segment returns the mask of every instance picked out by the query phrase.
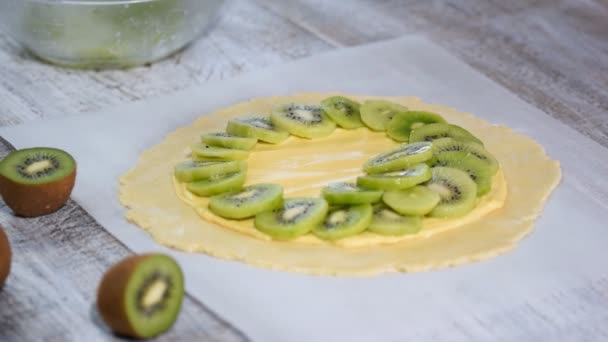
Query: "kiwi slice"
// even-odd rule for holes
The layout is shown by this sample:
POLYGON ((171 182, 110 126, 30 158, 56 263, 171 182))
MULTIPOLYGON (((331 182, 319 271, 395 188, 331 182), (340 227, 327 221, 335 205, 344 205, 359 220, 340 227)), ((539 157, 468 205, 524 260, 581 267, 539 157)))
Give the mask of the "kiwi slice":
POLYGON ((217 175, 237 172, 240 171, 245 171, 247 167, 247 161, 241 161, 199 162, 191 160, 187 160, 175 166, 174 173, 177 179, 183 182, 190 182, 210 178, 217 175))
POLYGON ((294 198, 285 200, 282 208, 262 212, 256 215, 255 222, 255 227, 259 230, 271 236, 276 239, 283 240, 292 239, 310 232, 313 228, 323 221, 328 211, 328 204, 324 199, 314 198, 294 198))
POLYGON ((192 159, 195 161, 218 161, 239 160, 243 160, 248 158, 250 152, 241 150, 219 147, 212 146, 205 144, 198 143, 193 145, 192 146, 192 159))
POLYGON ((200 180, 195 182, 187 183, 187 190, 198 196, 206 197, 226 192, 239 191, 244 185, 246 178, 246 173, 242 171, 232 173, 216 175, 204 180, 200 180))
POLYGON ((466 172, 477 185, 477 196, 481 196, 487 193, 491 190, 493 174, 489 165, 483 161, 469 153, 464 151, 454 151, 452 152, 444 152, 434 157, 433 160, 428 163, 430 167, 443 166, 458 169, 466 172))
POLYGON ((397 236, 401 235, 418 233, 422 227, 422 219, 418 216, 407 216, 399 214, 383 203, 378 203, 373 206, 373 218, 368 228, 369 231, 379 234, 397 236))
POLYGON ((158 335, 169 329, 177 319, 182 303, 184 295, 184 280, 182 270, 175 260, 169 256, 160 254, 144 254, 126 258, 110 268, 104 275, 98 288, 97 301, 97 307, 101 317, 116 334, 134 338, 150 338, 158 335))
POLYGON ((383 100, 367 100, 361 105, 360 110, 361 119, 366 126, 375 131, 385 131, 392 118, 399 113, 404 113, 409 110, 405 107, 398 104, 383 100))
POLYGON ((357 177, 357 185, 366 188, 382 190, 395 190, 408 188, 427 181, 431 178, 431 171, 428 165, 421 163, 402 170, 385 173, 374 174, 357 177))
POLYGON ((324 220, 311 230, 313 234, 322 239, 329 240, 335 240, 355 235, 365 231, 370 224, 372 220, 373 213, 371 204, 361 204, 350 206, 339 206, 330 208, 324 220))
POLYGON ((262 116, 251 116, 249 117, 238 118, 229 120, 226 130, 227 133, 238 136, 255 138, 268 143, 278 144, 290 137, 288 132, 277 127, 271 122, 269 118, 262 116))
POLYGON ((459 126, 445 123, 435 123, 433 124, 426 124, 411 131, 409 138, 409 142, 426 141, 431 141, 442 138, 448 137, 463 141, 471 141, 483 145, 482 141, 477 138, 467 130, 459 126))
POLYGON ((467 142, 456 140, 452 138, 441 138, 433 141, 433 146, 434 154, 438 155, 445 152, 462 151, 466 152, 476 157, 486 163, 489 167, 492 175, 496 173, 499 167, 498 161, 481 145, 471 142, 467 142))
POLYGON ((381 190, 366 189, 359 187, 355 184, 349 183, 332 183, 321 190, 323 197, 331 204, 357 204, 374 203, 380 201, 383 193, 381 190))
POLYGON ((427 184, 428 188, 439 194, 441 200, 437 206, 429 213, 430 216, 444 218, 459 217, 465 215, 473 209, 476 203, 477 193, 477 187, 475 182, 471 179, 467 173, 458 169, 447 167, 434 167, 432 170, 432 178, 427 184))
POLYGON ((67 201, 74 186, 76 174, 76 163, 73 157, 65 151, 53 148, 37 147, 13 151, 0 162, 0 189, 5 202, 18 216, 33 217, 49 214, 61 208, 67 201))
POLYGON ((250 150, 254 148, 257 142, 257 138, 243 137, 227 133, 223 133, 211 133, 205 134, 201 136, 201 141, 208 145, 233 149, 244 150, 250 150))
POLYGON ((383 202, 395 211, 402 215, 423 216, 427 214, 439 204, 441 197, 435 192, 424 186, 419 185, 408 189, 400 190, 394 190, 385 192, 382 198, 383 202))
POLYGON ((402 142, 408 142, 411 131, 427 124, 438 123, 445 123, 446 121, 439 115, 434 113, 419 111, 407 111, 409 112, 396 114, 390 121, 387 126, 387 135, 394 140, 402 142))
POLYGON ((2 227, 0 225, 0 289, 3 286, 9 274, 11 269, 12 253, 9 240, 2 227))
POLYGON ((419 143, 408 144, 404 144, 393 150, 383 153, 372 158, 365 163, 363 167, 366 172, 371 173, 378 173, 394 171, 429 160, 433 155, 432 143, 428 142, 417 142, 419 143))
POLYGON ((214 213, 222 217, 232 219, 242 219, 252 217, 261 212, 270 210, 282 207, 283 203, 283 189, 280 185, 272 184, 258 184, 245 187, 239 191, 225 193, 211 197, 209 201, 209 209, 214 213))
POLYGON ((324 137, 329 135, 336 129, 336 124, 326 115, 321 106, 316 105, 291 103, 280 105, 274 108, 270 116, 271 121, 278 127, 294 135, 301 137, 310 139, 324 137))
POLYGON ((363 126, 363 122, 361 121, 360 110, 360 104, 345 97, 339 96, 335 96, 326 99, 321 102, 322 107, 324 111, 330 118, 334 122, 341 127, 347 129, 355 129, 363 126))

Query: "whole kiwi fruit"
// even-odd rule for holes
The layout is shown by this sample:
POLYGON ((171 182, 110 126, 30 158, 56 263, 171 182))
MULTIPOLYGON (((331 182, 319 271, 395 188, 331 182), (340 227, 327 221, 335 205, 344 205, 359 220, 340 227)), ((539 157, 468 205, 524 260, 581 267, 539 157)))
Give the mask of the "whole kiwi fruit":
POLYGON ((0 225, 0 289, 4 285, 5 281, 9 274, 11 269, 12 253, 9 241, 7 236, 4 231, 0 225))

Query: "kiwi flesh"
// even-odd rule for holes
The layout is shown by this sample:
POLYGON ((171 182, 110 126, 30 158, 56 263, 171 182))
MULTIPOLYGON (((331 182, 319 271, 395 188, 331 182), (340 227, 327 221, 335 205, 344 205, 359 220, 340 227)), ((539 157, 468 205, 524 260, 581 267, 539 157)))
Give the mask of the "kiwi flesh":
POLYGON ((361 121, 360 110, 360 105, 359 103, 345 97, 339 96, 333 96, 322 101, 321 104, 324 111, 330 118, 333 121, 339 126, 345 129, 353 129, 361 127, 365 124, 361 121))
POLYGON ((0 162, 0 190, 5 202, 18 216, 33 217, 45 215, 53 212, 65 205, 73 189, 76 176, 76 163, 73 157, 68 153, 59 149, 43 147, 37 147, 13 151, 0 162))
POLYGON ((277 106, 272 111, 270 118, 273 124, 282 129, 287 131, 293 135, 310 139, 325 137, 331 134, 336 129, 336 124, 325 113, 321 106, 317 105, 289 103, 277 106))
POLYGON ((428 142, 419 142, 411 144, 404 144, 395 149, 389 151, 376 156, 370 159, 363 165, 363 169, 369 174, 395 171, 400 170, 406 167, 420 163, 429 160, 433 155, 432 143, 428 142))
POLYGON ((385 131, 389 123, 393 117, 400 113, 404 113, 408 111, 408 108, 398 104, 383 100, 367 100, 361 105, 360 110, 361 119, 367 127, 374 131, 385 131))
POLYGON ((373 206, 373 217, 368 229, 369 231, 383 235, 395 236, 418 233, 422 228, 422 219, 418 216, 408 216, 399 214, 385 204, 383 203, 378 203, 373 206))
POLYGON ((4 231, 0 225, 0 289, 3 286, 11 270, 12 252, 8 238, 4 231))
POLYGON ((216 195, 221 193, 241 190, 246 180, 246 171, 240 171, 232 173, 215 175, 207 179, 187 183, 186 187, 188 191, 198 196, 205 197, 216 195))
POLYGON ((359 187, 355 184, 351 183, 332 183, 321 190, 322 196, 331 204, 357 204, 374 203, 380 201, 383 193, 381 190, 366 189, 359 187))
POLYGON ((451 138, 441 138, 433 141, 433 146, 434 154, 438 155, 445 152, 462 151, 466 152, 481 160, 489 166, 492 176, 496 173, 499 167, 499 163, 483 146, 470 141, 468 142, 461 141, 451 138))
POLYGON ((387 135, 394 140, 408 143, 411 131, 427 124, 438 123, 444 123, 446 122, 444 118, 437 114, 429 112, 417 111, 409 111, 404 113, 400 113, 394 116, 387 125, 387 135))
POLYGON ((244 160, 248 158, 250 152, 241 150, 220 147, 212 146, 205 144, 200 143, 192 144, 192 159, 195 161, 219 161, 240 160, 244 160))
POLYGON ((176 165, 174 169, 174 174, 179 181, 185 182, 189 182, 206 179, 219 175, 241 171, 245 171, 247 168, 247 161, 230 161, 208 162, 199 162, 191 160, 187 160, 176 165))
POLYGON ((439 195, 425 186, 419 185, 414 187, 402 190, 394 190, 385 192, 382 199, 385 204, 395 211, 402 215, 423 216, 427 214, 437 206, 441 199, 439 195))
POLYGON ((383 190, 396 190, 409 188, 421 183, 428 181, 431 177, 431 171, 428 165, 421 163, 402 170, 361 176, 357 178, 357 185, 364 188, 383 190))
POLYGON ((434 167, 432 170, 432 179, 427 183, 427 187, 438 194, 441 198, 439 204, 428 214, 433 217, 446 218, 459 217, 464 215, 471 211, 475 206, 477 197, 477 187, 475 183, 466 172, 458 169, 447 167, 434 167))
POLYGON ((244 150, 250 150, 254 148, 257 142, 257 138, 243 137, 227 133, 220 132, 216 133, 211 133, 205 134, 201 136, 201 141, 208 145, 233 149, 244 150))
POLYGON ((329 240, 336 240, 355 235, 365 231, 370 224, 372 219, 373 213, 371 204, 358 204, 360 205, 330 207, 324 220, 311 230, 313 234, 322 239, 329 240))
POLYGON ((214 213, 219 216, 230 219, 243 219, 252 217, 261 212, 279 208, 283 206, 283 189, 280 185, 274 184, 257 184, 248 186, 239 191, 225 193, 211 197, 209 201, 209 209, 214 213))
POLYGON ((238 118, 229 120, 226 130, 226 133, 238 136, 255 138, 261 141, 274 144, 281 143, 289 137, 289 133, 287 131, 280 129, 274 125, 268 117, 262 116, 250 116, 248 117, 238 118))
POLYGON ((314 198, 292 198, 284 200, 284 204, 282 208, 262 212, 256 215, 254 224, 257 229, 278 240, 287 240, 296 238, 310 232, 312 229, 323 221, 328 211, 328 204, 324 199, 314 198))
POLYGON ((97 296, 97 307, 101 317, 104 321, 116 334, 127 337, 147 339, 161 334, 169 329, 174 323, 179 315, 184 295, 184 279, 182 270, 175 260, 167 255, 159 254, 143 254, 126 258, 110 268, 104 275, 99 286, 97 296))
POLYGON ((474 136, 472 133, 461 127, 456 125, 444 123, 434 123, 432 124, 426 124, 411 131, 409 139, 409 142, 426 141, 432 141, 436 139, 444 138, 448 137, 463 141, 471 141, 483 145, 482 141, 474 136))
POLYGON ((484 195, 490 191, 492 186, 492 179, 493 175, 489 165, 478 158, 467 152, 463 151, 454 151, 452 152, 445 152, 437 155, 428 163, 430 167, 443 166, 458 169, 466 172, 477 185, 477 196, 481 196, 484 195))

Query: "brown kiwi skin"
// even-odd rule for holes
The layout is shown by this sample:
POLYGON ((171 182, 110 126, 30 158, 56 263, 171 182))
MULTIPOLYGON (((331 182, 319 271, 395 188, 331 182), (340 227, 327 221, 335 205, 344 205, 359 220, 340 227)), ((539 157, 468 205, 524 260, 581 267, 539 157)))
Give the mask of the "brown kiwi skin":
POLYGON ((2 227, 0 225, 0 289, 4 285, 5 281, 10 273, 11 267, 12 257, 12 253, 9 240, 2 227))
POLYGON ((126 288, 129 281, 130 277, 139 264, 147 258, 156 254, 142 254, 128 257, 111 267, 104 275, 99 286, 97 296, 97 307, 101 317, 104 321, 116 334, 127 337, 140 338, 133 326, 131 325, 127 316, 127 308, 124 306, 126 302, 126 288))
POLYGON ((62 179, 57 180, 53 182, 41 184, 20 184, 13 181, 4 176, 0 175, 0 191, 5 202, 14 212, 17 216, 28 217, 34 217, 46 215, 54 212, 63 207, 69 198, 75 183, 76 175, 76 164, 73 172, 62 179))

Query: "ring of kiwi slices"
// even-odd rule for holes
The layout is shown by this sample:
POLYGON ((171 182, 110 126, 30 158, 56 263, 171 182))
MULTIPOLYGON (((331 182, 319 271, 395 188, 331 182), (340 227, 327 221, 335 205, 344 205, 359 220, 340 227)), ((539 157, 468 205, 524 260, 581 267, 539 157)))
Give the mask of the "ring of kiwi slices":
POLYGON ((192 147, 191 157, 176 166, 174 175, 194 196, 209 197, 208 208, 214 214, 228 220, 252 220, 255 228, 275 240, 290 240, 309 234, 327 241, 334 241, 363 233, 395 236, 419 233, 425 217, 448 219, 464 216, 475 208, 479 198, 491 191, 492 179, 499 167, 498 161, 488 152, 479 138, 464 128, 450 123, 439 114, 409 109, 399 104, 374 98, 361 103, 342 96, 332 96, 318 103, 284 103, 273 108, 269 114, 235 118, 228 121, 226 131, 206 133, 192 147), (257 144, 280 144, 291 135, 302 138, 315 139, 326 137, 337 129, 358 129, 365 126, 372 131, 386 133, 387 137, 401 143, 398 147, 370 158, 361 168, 365 174, 350 183, 331 183, 322 189, 320 198, 284 198, 281 186, 274 184, 252 184, 246 186, 247 159, 257 144))

